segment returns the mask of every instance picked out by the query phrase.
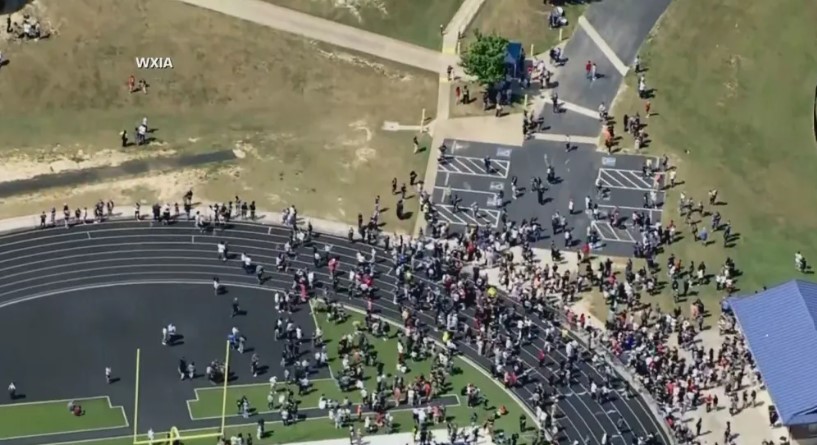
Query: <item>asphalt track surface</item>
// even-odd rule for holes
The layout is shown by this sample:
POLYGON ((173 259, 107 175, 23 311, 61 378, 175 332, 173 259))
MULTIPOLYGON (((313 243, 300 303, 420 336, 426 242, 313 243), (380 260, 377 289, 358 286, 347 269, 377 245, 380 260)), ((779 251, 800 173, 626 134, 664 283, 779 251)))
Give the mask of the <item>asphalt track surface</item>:
MULTIPOLYGON (((263 288, 290 289, 292 281, 291 273, 278 273, 274 266, 275 259, 289 238, 289 229, 281 226, 234 222, 227 229, 213 233, 202 233, 186 221, 166 226, 130 220, 26 231, 0 235, 0 308, 74 290, 110 287, 115 285, 166 284, 212 284, 212 277, 218 276, 225 287, 258 287, 255 276, 244 274, 235 259, 225 264, 217 260, 216 245, 219 240, 228 241, 232 253, 246 252, 254 261, 264 265, 268 278, 263 288)), ((580 361, 578 378, 568 387, 559 387, 560 398, 556 420, 562 429, 560 438, 571 443, 576 440, 583 444, 599 444, 605 432, 612 438, 612 444, 630 444, 633 437, 654 433, 665 443, 672 443, 640 394, 628 398, 617 391, 611 400, 601 404, 589 396, 590 380, 603 381, 603 374, 586 361, 580 361), (622 418, 627 426, 621 432, 615 425, 622 418)), ((402 319, 392 300, 392 294, 398 289, 396 277, 388 274, 391 256, 380 249, 378 257, 374 310, 384 317, 397 321, 402 319)), ((356 263, 356 253, 361 250, 368 257, 372 246, 350 242, 344 238, 320 234, 313 241, 321 252, 326 244, 331 245, 332 254, 341 258, 342 287, 346 285, 344 272, 356 263)), ((545 380, 565 357, 563 349, 552 352, 545 367, 537 367, 536 345, 523 347, 521 358, 534 368, 534 380, 545 380)), ((312 268, 312 249, 303 246, 289 263, 292 268, 312 268)), ((464 343, 460 346, 462 354, 486 369, 490 369, 490 362, 464 343)), ((530 386, 513 387, 513 392, 528 405, 533 390, 530 386)), ((365 302, 340 296, 345 304, 365 309, 365 302)), ((323 268, 315 272, 317 280, 329 282, 327 271, 323 268)), ((63 439, 52 437, 47 440, 23 441, 27 443, 51 442, 63 439)), ((431 317, 422 315, 420 320, 432 324, 431 317)), ((473 321, 470 311, 460 315, 473 321)), ((109 431, 96 436, 111 436, 109 431)))

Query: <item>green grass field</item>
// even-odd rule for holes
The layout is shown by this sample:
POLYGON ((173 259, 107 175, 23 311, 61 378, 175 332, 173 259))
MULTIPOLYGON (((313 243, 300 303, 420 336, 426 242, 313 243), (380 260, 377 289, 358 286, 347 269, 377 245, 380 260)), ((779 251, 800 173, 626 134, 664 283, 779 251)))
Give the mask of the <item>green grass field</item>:
MULTIPOLYGON (((454 364, 461 372, 451 376, 449 380, 450 386, 448 394, 459 394, 460 390, 470 383, 477 385, 489 401, 488 409, 476 408, 482 422, 500 406, 505 406, 510 413, 497 421, 496 427, 509 433, 518 432, 518 418, 523 412, 509 395, 493 381, 463 361, 458 359, 454 364)), ((251 406, 261 414, 267 412, 267 398, 270 388, 268 382, 252 385, 237 385, 228 387, 228 416, 237 417, 234 402, 242 396, 247 396, 251 406)), ((198 399, 189 401, 190 415, 195 419, 219 418, 222 410, 222 392, 220 388, 201 388, 196 391, 198 399)), ((337 400, 347 397, 354 403, 360 402, 358 392, 342 392, 333 380, 319 379, 313 382, 313 391, 306 395, 297 397, 302 408, 317 408, 319 399, 322 395, 337 400)), ((362 322, 362 316, 354 314, 345 323, 337 324, 326 320, 323 313, 317 312, 317 319, 326 339, 329 339, 328 349, 331 353, 335 351, 335 340, 353 331, 355 322, 362 322)), ((389 373, 396 368, 397 354, 396 338, 394 332, 388 340, 369 338, 377 353, 379 360, 383 361, 385 371, 389 373)), ((324 438, 337 437, 337 431, 328 419, 310 419, 309 437, 312 441, 312 433, 324 438)), ((461 404, 457 406, 447 405, 447 415, 452 416, 459 425, 466 425, 473 410, 461 404)), ((288 442, 307 439, 302 428, 281 428, 274 436, 281 442, 288 442)), ((407 379, 420 374, 428 375, 431 367, 429 361, 409 362, 407 379)), ((407 425, 412 425, 411 415, 410 411, 397 409, 394 413, 396 422, 401 425, 400 431, 408 431, 407 425)), ((335 358, 330 364, 337 375, 340 371, 340 362, 335 358)), ((372 376, 375 371, 371 368, 366 370, 366 376, 372 376)))
MULTIPOLYGON (((807 50, 813 39, 817 4, 803 0, 784 0, 776 3, 721 0, 707 3, 705 15, 700 13, 700 4, 690 0, 676 0, 671 4, 659 27, 640 53, 648 69, 645 74, 649 88, 657 88, 647 131, 652 141, 647 151, 655 155, 668 153, 678 167, 678 179, 685 182, 668 193, 665 224, 674 219, 679 228, 684 225, 677 208, 680 191, 705 202, 708 190, 717 189, 724 205, 716 208, 740 236, 733 248, 723 249, 720 235, 714 244, 706 247, 690 241, 688 232, 685 239, 668 250, 686 263, 703 261, 713 273, 730 256, 743 273, 736 285, 746 294, 801 275, 794 268, 794 253, 799 250, 811 261, 817 261, 817 213, 809 209, 817 200, 817 146, 812 128, 814 95, 817 78, 812 73, 817 61, 817 53, 807 50)), ((634 77, 628 76, 629 89, 616 105, 615 115, 643 113, 643 103, 636 98, 634 77)), ((723 294, 710 287, 699 288, 702 300, 714 311, 723 294)), ((664 308, 672 307, 672 299, 665 295, 660 300, 664 308)), ((631 137, 625 136, 625 147, 632 147, 631 137)))
POLYGON ((61 400, 0 405, 0 439, 8 439, 32 436, 40 436, 60 434, 83 431, 92 431, 119 428, 129 426, 122 407, 112 407, 108 397, 96 397, 98 398, 79 399, 73 400, 76 404, 81 405, 86 414, 79 416, 75 416, 68 411, 69 400, 61 400))
POLYGON ((446 26, 464 0, 318 0, 314 1, 294 0, 264 0, 275 4, 397 39, 436 50, 441 50, 442 40, 440 25, 446 26))

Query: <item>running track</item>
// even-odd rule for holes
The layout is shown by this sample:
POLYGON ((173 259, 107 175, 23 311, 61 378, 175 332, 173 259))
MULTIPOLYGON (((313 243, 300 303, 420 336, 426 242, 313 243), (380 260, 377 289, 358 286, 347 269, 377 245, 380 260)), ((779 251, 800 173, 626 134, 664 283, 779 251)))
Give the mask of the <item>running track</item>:
MULTIPOLYGON (((280 226, 235 222, 222 232, 202 234, 189 223, 181 222, 168 226, 152 226, 150 222, 112 221, 107 223, 24 231, 0 235, 0 308, 54 294, 67 289, 100 286, 116 283, 181 282, 211 284, 212 276, 218 276, 224 285, 256 286, 255 276, 241 273, 235 262, 225 264, 216 260, 216 244, 220 239, 228 242, 232 252, 245 252, 256 262, 263 264, 269 278, 263 287, 287 289, 291 286, 291 273, 277 273, 274 266, 275 258, 289 238, 289 229, 280 226)), ((633 435, 641 436, 653 431, 666 444, 672 443, 640 395, 629 398, 617 395, 612 401, 600 404, 589 396, 590 380, 602 381, 602 374, 587 362, 580 362, 580 378, 569 388, 562 388, 557 421, 561 428, 560 438, 569 444, 578 439, 580 444, 599 445, 603 433, 608 433, 614 445, 631 443, 633 435), (628 427, 620 433, 614 424, 621 417, 628 427)), ((377 299, 373 307, 385 317, 400 321, 400 315, 390 296, 397 288, 396 278, 387 274, 391 256, 382 251, 378 255, 377 299)), ((355 263, 358 249, 368 256, 371 246, 352 243, 344 238, 320 234, 314 241, 322 252, 324 244, 332 244, 332 254, 340 257, 342 271, 355 263)), ((522 359, 537 369, 533 378, 545 379, 565 356, 562 350, 552 352, 548 367, 536 368, 536 348, 528 345, 522 352, 522 359)), ((312 248, 301 248, 291 267, 312 267, 312 248)), ((461 345, 462 354, 488 370, 490 363, 468 345, 461 345)), ((512 391, 527 404, 533 388, 519 387, 512 391)), ((326 269, 316 271, 316 279, 328 282, 326 269)), ((344 300, 345 304, 364 308, 363 301, 344 300)), ((471 318, 469 313, 460 315, 471 318)))

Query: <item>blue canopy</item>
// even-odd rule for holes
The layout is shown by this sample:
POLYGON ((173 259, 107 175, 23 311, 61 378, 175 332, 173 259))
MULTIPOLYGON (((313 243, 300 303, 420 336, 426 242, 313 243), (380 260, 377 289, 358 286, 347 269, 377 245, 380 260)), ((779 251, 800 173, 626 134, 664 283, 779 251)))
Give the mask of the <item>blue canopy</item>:
POLYGON ((782 422, 785 426, 813 423, 817 422, 817 284, 800 280, 793 280, 753 295, 729 298, 728 302, 735 315, 782 422))

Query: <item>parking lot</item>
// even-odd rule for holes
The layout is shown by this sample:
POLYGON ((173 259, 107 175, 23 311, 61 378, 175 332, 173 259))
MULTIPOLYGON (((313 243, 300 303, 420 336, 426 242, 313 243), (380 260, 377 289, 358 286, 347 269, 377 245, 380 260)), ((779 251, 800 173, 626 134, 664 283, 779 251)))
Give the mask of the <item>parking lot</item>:
POLYGON ((438 211, 438 218, 454 226, 478 225, 499 228, 501 202, 499 200, 500 193, 507 193, 505 188, 510 188, 511 153, 514 147, 447 140, 446 145, 451 148, 451 153, 447 154, 444 161, 439 163, 432 199, 438 211), (453 204, 453 200, 459 201, 458 210, 453 204), (473 214, 475 205, 477 212, 473 214))
POLYGON ((626 157, 604 157, 597 174, 595 184, 602 189, 597 198, 602 218, 591 222, 605 244, 627 245, 642 241, 642 233, 633 223, 633 213, 640 213, 650 218, 653 224, 662 220, 665 194, 663 190, 663 175, 646 176, 642 168, 647 158, 630 156, 626 157), (614 227, 608 217, 616 210, 623 218, 623 226, 614 227))
POLYGON ((567 153, 562 142, 531 140, 519 147, 464 141, 445 140, 448 149, 445 161, 439 164, 432 193, 432 200, 438 212, 438 218, 450 224, 454 230, 461 230, 468 225, 497 228, 501 226, 500 217, 504 208, 510 221, 537 220, 544 229, 541 238, 534 242, 536 246, 546 248, 552 244, 561 249, 577 249, 586 241, 589 227, 595 228, 601 241, 594 249, 606 255, 631 256, 633 244, 643 240, 639 229, 633 226, 632 213, 641 212, 655 223, 662 220, 664 193, 661 189, 664 179, 644 176, 643 168, 648 159, 656 166, 656 159, 637 155, 619 154, 611 156, 596 150, 595 145, 581 144, 567 153), (556 179, 548 185, 543 202, 538 202, 536 194, 527 189, 533 177, 545 178, 548 168, 552 168, 556 179), (567 246, 561 233, 554 235, 550 228, 551 217, 557 212, 564 217, 574 242, 567 246), (592 212, 582 207, 586 196, 599 206, 599 219, 594 219, 592 212), (619 227, 613 227, 607 216, 617 210, 623 222, 619 227), (518 176, 519 199, 512 198, 512 180, 518 176), (570 214, 567 207, 572 201, 579 211, 570 214))

